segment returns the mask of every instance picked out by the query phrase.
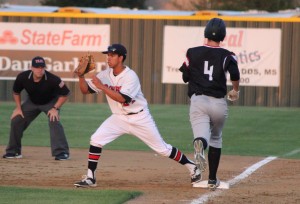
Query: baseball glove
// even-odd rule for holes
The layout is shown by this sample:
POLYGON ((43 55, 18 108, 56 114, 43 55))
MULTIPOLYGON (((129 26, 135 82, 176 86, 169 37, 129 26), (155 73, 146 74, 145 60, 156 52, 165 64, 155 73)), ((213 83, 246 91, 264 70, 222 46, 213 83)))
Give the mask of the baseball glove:
POLYGON ((239 99, 239 91, 235 91, 233 88, 232 90, 228 92, 227 97, 228 100, 231 101, 235 101, 239 99))
POLYGON ((89 53, 84 56, 82 56, 77 67, 74 71, 74 73, 78 75, 80 77, 82 77, 87 73, 95 69, 96 68, 95 61, 93 55, 92 55, 89 53))

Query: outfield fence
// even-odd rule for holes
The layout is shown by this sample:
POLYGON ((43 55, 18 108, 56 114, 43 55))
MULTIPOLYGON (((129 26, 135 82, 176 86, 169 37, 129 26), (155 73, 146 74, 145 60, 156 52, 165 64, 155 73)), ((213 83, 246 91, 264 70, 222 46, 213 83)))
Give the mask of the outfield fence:
MULTIPOLYGON (((109 25, 109 43, 117 42, 125 45, 128 49, 128 58, 125 63, 135 70, 140 77, 142 88, 145 96, 151 104, 185 104, 189 103, 187 96, 187 86, 181 83, 163 82, 163 77, 168 77, 168 73, 163 76, 164 62, 166 57, 176 60, 179 56, 166 51, 166 26, 191 27, 200 27, 203 29, 209 19, 216 16, 186 16, 132 15, 77 13, 44 13, 0 12, 0 24, 1 22, 0 34, 2 38, 9 33, 4 30, 2 25, 12 26, 11 30, 17 29, 15 23, 38 26, 40 24, 53 25, 53 31, 54 33, 56 24, 77 25, 109 25)), ((260 29, 269 30, 280 30, 280 35, 279 42, 270 43, 267 39, 275 36, 262 35, 263 39, 255 38, 248 43, 252 43, 258 47, 263 46, 264 38, 270 48, 273 44, 279 43, 279 48, 273 51, 279 53, 278 59, 267 59, 272 61, 272 63, 267 63, 271 69, 265 69, 263 74, 268 75, 267 77, 261 79, 260 85, 253 84, 249 86, 245 84, 241 87, 240 96, 240 100, 229 105, 248 106, 289 107, 300 107, 300 18, 277 18, 241 17, 219 16, 225 20, 227 27, 233 30, 237 28, 241 29, 246 32, 252 29, 259 31, 260 29), (268 77, 272 75, 278 76, 278 83, 272 83, 272 79, 268 77), (273 62, 278 64, 278 70, 273 69, 273 62)), ((62 58, 56 63, 67 64, 62 57, 68 57, 71 59, 75 54, 77 58, 71 64, 71 68, 67 71, 71 73, 79 56, 87 50, 82 50, 82 52, 43 50, 32 50, 21 49, 17 47, 3 48, 5 44, 2 42, 0 53, 0 88, 0 101, 12 101, 12 93, 13 77, 6 77, 6 71, 10 70, 15 75, 21 71, 16 68, 18 63, 24 62, 24 55, 28 61, 32 55, 52 56, 53 62, 57 58, 62 58), (7 59, 10 59, 11 66, 7 66, 7 59)), ((103 103, 107 101, 103 95, 82 95, 79 90, 78 80, 74 79, 65 81, 73 93, 70 97, 70 102, 103 103)), ((176 49, 176 44, 182 41, 182 37, 179 32, 174 42, 174 49, 176 49)), ((252 68, 245 69, 245 72, 255 72, 256 67, 261 65, 253 63, 252 68)), ((265 48, 262 47, 260 53, 264 54, 265 48)), ((99 58, 104 61, 103 55, 99 58)), ((167 79, 172 81, 172 76, 167 79)), ((249 49, 249 45, 243 49, 249 49)), ((240 57, 248 55, 245 50, 245 55, 240 57)), ((39 37, 38 32, 35 37, 39 37)), ((55 36, 51 39, 55 41, 55 36)), ((232 43, 237 43, 238 39, 232 43)), ((36 43, 39 43, 40 37, 36 43)), ((271 51, 268 55, 272 55, 271 51)), ((258 75, 262 74, 258 71, 258 75)))

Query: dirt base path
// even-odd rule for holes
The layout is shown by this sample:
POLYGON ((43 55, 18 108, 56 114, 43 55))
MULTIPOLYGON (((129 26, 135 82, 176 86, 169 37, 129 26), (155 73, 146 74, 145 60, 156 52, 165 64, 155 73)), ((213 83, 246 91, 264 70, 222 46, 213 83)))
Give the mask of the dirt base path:
MULTIPOLYGON (((97 177, 97 189, 114 189, 142 191, 143 195, 126 203, 129 204, 151 203, 162 204, 191 203, 192 200, 201 198, 201 196, 212 193, 206 189, 196 188, 191 188, 189 173, 187 169, 174 161, 160 156, 152 152, 111 151, 109 150, 104 150, 98 166, 97 177)), ((74 188, 73 183, 81 179, 81 175, 86 174, 87 162, 87 149, 71 149, 71 159, 66 161, 56 161, 50 155, 50 148, 40 147, 23 147, 23 159, 0 159, 0 186, 52 187, 50 188, 74 188)), ((245 179, 233 186, 228 190, 218 190, 218 196, 212 196, 207 203, 224 203, 222 204, 243 203, 300 203, 300 160, 276 159, 261 168, 245 179)), ((240 174, 247 168, 263 159, 258 157, 222 156, 218 175, 221 180, 226 181, 230 180, 240 174)), ((5 147, 0 145, 0 149, 4 153, 5 147)), ((204 180, 207 180, 207 171, 204 174, 204 180)), ((191 159, 193 155, 188 155, 191 159)))

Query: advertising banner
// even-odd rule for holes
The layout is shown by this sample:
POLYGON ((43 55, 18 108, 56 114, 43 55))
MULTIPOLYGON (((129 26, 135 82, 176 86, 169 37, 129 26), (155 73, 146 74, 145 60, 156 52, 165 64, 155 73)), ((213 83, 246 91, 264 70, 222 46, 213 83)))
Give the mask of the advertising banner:
MULTIPOLYGON (((254 86, 277 87, 280 85, 280 57, 281 35, 281 29, 246 28, 227 28, 227 36, 221 44, 222 47, 235 53, 237 57, 239 69, 241 74, 240 85, 243 86, 254 86)), ((187 49, 191 47, 201 46, 205 44, 204 31, 205 27, 168 26, 165 26, 164 31, 164 37, 162 83, 183 84, 181 72, 178 70, 186 58, 185 57, 187 49)), ((227 80, 229 80, 229 76, 227 76, 227 80)), ((231 84, 230 80, 227 84, 231 84)))
POLYGON ((15 79, 16 75, 21 72, 31 68, 31 59, 36 56, 41 56, 45 59, 47 67, 46 69, 61 77, 65 80, 73 81, 78 80, 73 76, 73 72, 79 63, 80 57, 89 52, 95 56, 97 64, 96 71, 99 71, 105 67, 106 56, 100 52, 106 50, 110 42, 110 25, 97 25, 89 24, 85 25, 79 24, 65 24, 31 23, 0 23, 0 79, 15 79))

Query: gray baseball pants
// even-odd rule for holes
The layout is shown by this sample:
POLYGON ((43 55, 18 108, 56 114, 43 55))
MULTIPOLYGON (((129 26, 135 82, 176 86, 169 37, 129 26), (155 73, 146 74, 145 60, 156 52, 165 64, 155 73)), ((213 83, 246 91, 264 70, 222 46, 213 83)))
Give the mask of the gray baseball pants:
POLYGON ((228 116, 228 110, 227 103, 225 98, 215 98, 210 96, 202 95, 195 96, 195 94, 191 97, 190 114, 190 120, 194 136, 194 139, 201 137, 207 141, 208 145, 217 148, 222 148, 222 130, 224 126, 226 119, 228 116))
MULTIPOLYGON (((17 153, 21 154, 21 150, 22 146, 21 144, 21 140, 23 136, 23 133, 34 119, 42 112, 46 113, 53 107, 57 100, 55 99, 44 105, 37 105, 32 103, 30 99, 26 99, 26 101, 21 105, 24 116, 24 119, 19 115, 11 119, 11 125, 9 142, 6 149, 6 153, 17 153)), ((67 140, 64 131, 64 129, 60 121, 51 121, 48 117, 48 122, 50 130, 50 138, 51 152, 53 157, 61 153, 65 153, 69 154, 69 148, 67 140)))

